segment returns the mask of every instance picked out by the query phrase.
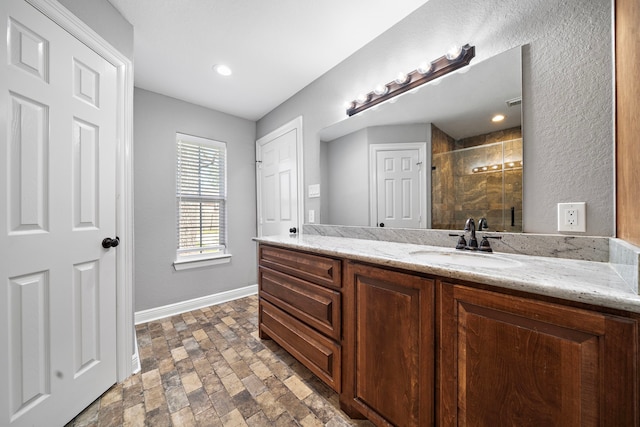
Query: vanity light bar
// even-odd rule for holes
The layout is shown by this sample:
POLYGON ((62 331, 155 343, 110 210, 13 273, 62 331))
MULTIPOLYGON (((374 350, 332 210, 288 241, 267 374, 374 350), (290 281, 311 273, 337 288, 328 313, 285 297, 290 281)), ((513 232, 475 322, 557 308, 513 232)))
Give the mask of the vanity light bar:
POLYGON ((352 116, 358 113, 407 91, 468 65, 473 57, 475 57, 475 46, 471 46, 467 44, 431 62, 421 66, 407 74, 402 73, 393 80, 385 85, 380 85, 375 89, 367 94, 359 96, 356 100, 352 101, 346 111, 348 116, 352 116))
POLYGON ((522 167, 523 163, 522 161, 515 161, 511 162, 506 162, 502 164, 497 164, 484 166, 474 167, 472 170, 473 173, 477 173, 494 172, 498 171, 503 170, 517 169, 522 167))

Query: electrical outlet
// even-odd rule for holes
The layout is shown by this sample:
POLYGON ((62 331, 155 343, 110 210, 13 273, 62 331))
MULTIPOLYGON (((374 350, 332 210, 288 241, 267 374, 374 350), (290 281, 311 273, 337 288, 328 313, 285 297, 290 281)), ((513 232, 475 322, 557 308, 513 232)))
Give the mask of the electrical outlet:
POLYGON ((310 223, 314 223, 315 221, 315 211, 313 210, 309 210, 308 213, 308 222, 310 223))
POLYGON ((586 232, 586 202, 575 202, 573 203, 558 203, 558 231, 581 232, 586 232))

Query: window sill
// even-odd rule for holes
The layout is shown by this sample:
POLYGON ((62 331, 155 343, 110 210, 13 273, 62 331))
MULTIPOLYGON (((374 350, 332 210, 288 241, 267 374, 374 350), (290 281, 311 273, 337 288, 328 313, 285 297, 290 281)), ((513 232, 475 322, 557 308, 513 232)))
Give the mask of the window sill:
POLYGON ((178 260, 174 261, 173 266, 176 271, 180 271, 190 269, 199 268, 228 263, 231 261, 232 254, 222 254, 218 255, 214 255, 205 257, 198 258, 194 258, 182 260, 178 260))

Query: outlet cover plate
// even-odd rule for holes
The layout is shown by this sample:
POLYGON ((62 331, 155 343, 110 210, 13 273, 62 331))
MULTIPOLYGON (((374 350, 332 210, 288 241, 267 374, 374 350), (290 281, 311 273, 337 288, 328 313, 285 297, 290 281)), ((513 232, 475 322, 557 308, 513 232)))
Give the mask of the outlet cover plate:
POLYGON ((572 203, 558 203, 558 231, 575 232, 586 232, 586 202, 574 202, 572 203))

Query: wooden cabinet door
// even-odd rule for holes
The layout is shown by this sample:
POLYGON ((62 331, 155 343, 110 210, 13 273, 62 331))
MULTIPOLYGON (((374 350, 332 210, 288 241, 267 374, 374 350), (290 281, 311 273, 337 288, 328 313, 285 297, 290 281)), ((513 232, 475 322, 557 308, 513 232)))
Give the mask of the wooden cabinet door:
POLYGON ((349 262, 346 266, 344 316, 343 368, 344 378, 341 401, 347 412, 357 411, 378 425, 411 426, 434 426, 434 281, 421 277, 349 262))
POLYGON ((442 284, 440 306, 442 317, 440 330, 439 379, 440 383, 439 416, 443 426, 617 426, 638 426, 638 329, 634 320, 451 284, 442 284))

